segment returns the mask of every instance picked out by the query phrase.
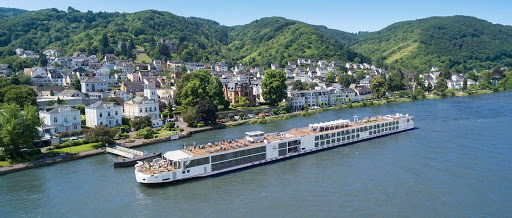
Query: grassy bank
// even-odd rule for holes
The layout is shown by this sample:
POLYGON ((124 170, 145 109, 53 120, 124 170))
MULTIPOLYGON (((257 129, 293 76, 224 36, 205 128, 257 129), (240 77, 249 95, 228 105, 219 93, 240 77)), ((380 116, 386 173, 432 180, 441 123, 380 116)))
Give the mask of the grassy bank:
POLYGON ((97 149, 103 147, 103 143, 99 142, 100 143, 95 143, 85 144, 77 146, 72 146, 70 147, 57 149, 49 151, 49 152, 54 153, 77 153, 92 150, 97 149))

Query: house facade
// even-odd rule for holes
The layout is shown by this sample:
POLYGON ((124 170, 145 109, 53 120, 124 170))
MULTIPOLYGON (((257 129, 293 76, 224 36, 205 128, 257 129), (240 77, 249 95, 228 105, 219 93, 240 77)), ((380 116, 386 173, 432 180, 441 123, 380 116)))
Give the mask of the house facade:
POLYGON ((244 106, 251 107, 256 106, 256 96, 254 95, 253 88, 252 88, 250 83, 240 82, 242 83, 234 82, 228 82, 230 83, 225 83, 223 87, 224 95, 225 99, 229 101, 231 105, 232 104, 236 104, 236 97, 239 96, 246 97, 244 98, 250 102, 244 106))
POLYGON ((149 89, 144 89, 144 96, 140 97, 140 96, 128 101, 124 102, 124 116, 128 118, 132 119, 137 116, 148 116, 151 118, 153 127, 158 127, 163 125, 163 121, 159 117, 160 112, 159 107, 158 94, 157 89, 147 88, 149 89))
POLYGON ((96 79, 97 78, 88 78, 88 79, 81 81, 81 91, 82 93, 93 92, 104 91, 108 90, 108 83, 104 81, 96 79))
POLYGON ((99 126, 114 127, 122 125, 122 120, 123 108, 120 106, 112 102, 107 102, 99 101, 91 105, 86 106, 85 110, 86 120, 86 125, 89 127, 95 127, 99 126))
POLYGON ((39 116, 43 123, 43 128, 42 126, 43 133, 49 133, 50 135, 57 134, 64 132, 78 131, 81 130, 80 110, 74 109, 69 106, 63 106, 58 105, 54 109, 47 111, 40 111, 39 116))

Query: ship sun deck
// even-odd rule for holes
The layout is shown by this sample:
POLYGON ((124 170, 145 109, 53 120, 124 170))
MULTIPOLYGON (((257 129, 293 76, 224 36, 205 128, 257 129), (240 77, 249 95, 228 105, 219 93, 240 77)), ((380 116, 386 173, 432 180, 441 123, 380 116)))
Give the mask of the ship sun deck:
POLYGON ((177 161, 185 159, 194 159, 200 157, 218 153, 253 147, 274 142, 303 137, 327 133, 375 124, 398 120, 405 117, 412 117, 408 115, 397 115, 392 115, 369 117, 353 122, 346 120, 339 120, 322 123, 311 124, 309 127, 305 127, 292 129, 285 132, 269 133, 265 134, 262 131, 248 132, 248 135, 252 134, 257 137, 250 137, 239 139, 224 140, 219 142, 208 143, 201 145, 189 146, 182 150, 172 151, 178 153, 182 156, 169 159, 171 160, 164 159, 153 161, 153 163, 145 163, 138 168, 140 172, 147 174, 164 173, 179 170, 180 167, 177 167, 173 161, 177 161), (258 142, 251 142, 259 136, 261 140, 255 140, 258 142))

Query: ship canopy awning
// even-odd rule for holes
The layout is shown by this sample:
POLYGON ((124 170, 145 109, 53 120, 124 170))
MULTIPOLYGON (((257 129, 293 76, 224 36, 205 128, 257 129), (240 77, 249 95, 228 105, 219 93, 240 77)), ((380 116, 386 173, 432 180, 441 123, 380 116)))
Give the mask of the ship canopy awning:
POLYGON ((263 136, 264 132, 262 131, 254 131, 250 132, 244 132, 249 136, 263 136))
POLYGON ((334 120, 336 121, 332 121, 321 123, 310 124, 309 127, 312 128, 317 128, 331 126, 342 125, 346 125, 350 123, 350 121, 348 120, 334 120))
POLYGON ((171 160, 179 160, 183 159, 190 158, 193 156, 181 150, 176 150, 174 151, 170 151, 165 153, 164 156, 166 159, 171 160))

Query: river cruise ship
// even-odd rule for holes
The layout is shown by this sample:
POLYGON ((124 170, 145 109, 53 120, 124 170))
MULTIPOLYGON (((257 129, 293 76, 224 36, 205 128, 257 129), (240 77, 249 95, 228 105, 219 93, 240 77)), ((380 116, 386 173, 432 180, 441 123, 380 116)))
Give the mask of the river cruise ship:
POLYGON ((186 146, 181 150, 169 151, 160 157, 149 162, 138 162, 135 167, 136 181, 143 184, 164 183, 194 178, 203 177, 274 161, 338 146, 342 146, 351 143, 413 129, 414 125, 413 117, 407 114, 394 114, 388 115, 369 117, 359 120, 354 115, 354 120, 336 120, 328 122, 311 124, 307 127, 292 129, 286 132, 266 133, 261 131, 247 132, 245 138, 236 140, 232 139, 209 143, 204 145, 186 146))

